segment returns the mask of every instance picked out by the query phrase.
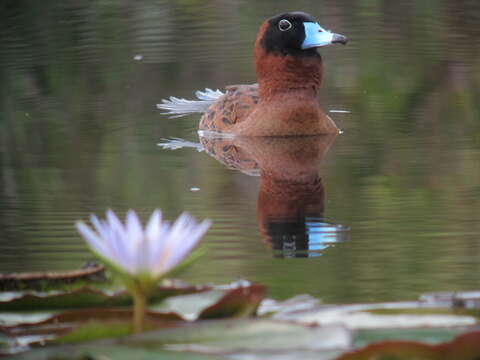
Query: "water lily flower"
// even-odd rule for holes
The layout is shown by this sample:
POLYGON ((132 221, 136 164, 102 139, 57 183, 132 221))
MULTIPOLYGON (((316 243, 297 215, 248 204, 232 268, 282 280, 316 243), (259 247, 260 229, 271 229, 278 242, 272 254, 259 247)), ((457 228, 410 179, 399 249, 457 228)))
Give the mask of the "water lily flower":
POLYGON ((76 223, 77 229, 83 236, 91 248, 97 255, 133 276, 140 275, 147 273, 156 278, 160 277, 180 263, 199 241, 210 225, 210 221, 206 220, 199 224, 187 213, 183 213, 173 225, 163 221, 160 210, 155 210, 151 216, 144 230, 136 213, 131 209, 127 214, 124 226, 112 210, 108 210, 106 214, 106 221, 99 220, 95 215, 91 215, 91 221, 94 226, 95 232, 81 220, 76 223))
POLYGON ((100 220, 94 215, 90 216, 93 229, 80 220, 76 224, 77 229, 87 242, 92 251, 121 275, 122 279, 134 298, 134 324, 135 332, 140 332, 143 327, 143 321, 145 314, 147 297, 154 289, 159 280, 178 265, 193 249, 208 229, 211 223, 208 219, 198 224, 188 213, 184 213, 172 224, 162 221, 162 215, 160 210, 155 210, 144 229, 137 215, 133 210, 128 211, 124 225, 111 209, 106 212, 106 220, 100 220))

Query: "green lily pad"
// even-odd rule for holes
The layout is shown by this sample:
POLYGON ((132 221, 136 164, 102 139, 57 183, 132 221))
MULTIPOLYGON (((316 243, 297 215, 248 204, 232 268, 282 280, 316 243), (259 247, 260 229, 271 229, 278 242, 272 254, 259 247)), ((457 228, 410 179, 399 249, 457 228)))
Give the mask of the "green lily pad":
POLYGON ((131 348, 123 346, 111 345, 105 344, 94 343, 74 346, 66 346, 41 349, 31 352, 21 354, 12 357, 12 359, 19 360, 111 360, 157 360, 161 359, 176 360, 213 360, 220 359, 220 357, 189 353, 181 353, 162 350, 155 350, 135 348, 131 348))
POLYGON ((11 345, 11 339, 10 339, 4 335, 0 334, 0 352, 1 354, 2 350, 7 350, 11 345))
POLYGON ((55 289, 61 289, 67 286, 71 286, 80 283, 84 284, 88 282, 99 281, 105 281, 105 267, 96 264, 90 265, 87 264, 84 268, 76 270, 63 272, 46 272, 24 273, 16 273, 0 274, 0 291, 25 291, 29 290, 42 291, 47 291, 55 289))
POLYGON ((241 284, 230 289, 227 288, 224 296, 215 303, 204 309, 202 311, 199 315, 199 319, 212 319, 230 317, 241 317, 253 315, 255 313, 266 294, 266 287, 258 284, 241 284))
MULTIPOLYGON (((120 325, 125 324, 129 331, 121 332, 121 336, 130 334, 130 325, 133 314, 131 309, 119 308, 98 308, 96 309, 87 309, 64 312, 49 317, 41 321, 30 323, 21 323, 14 325, 0 327, 2 332, 12 337, 27 336, 32 336, 42 334, 48 334, 52 337, 60 336, 68 333, 86 323, 90 323, 94 322, 101 329, 103 323, 108 324, 111 322, 116 322, 120 325)), ((153 328, 158 328, 159 323, 163 324, 167 322, 182 321, 181 317, 173 313, 156 313, 148 312, 147 319, 153 328)), ((112 326, 107 326, 102 331, 102 339, 112 329, 111 337, 117 337, 117 329, 112 326)), ((90 332, 88 337, 85 341, 96 339, 95 332, 90 332)))
MULTIPOLYGON (((0 330, 13 339, 22 338, 25 345, 32 345, 42 343, 61 343, 84 342, 104 338, 113 338, 131 334, 131 323, 133 315, 131 308, 103 308, 80 309, 62 312, 34 314, 28 313, 3 313, 4 322, 10 321, 8 325, 1 326, 0 330), (30 321, 18 321, 26 317, 31 317, 30 321), (12 319, 7 319, 5 315, 16 316, 12 319)), ((222 286, 215 290, 207 291, 191 295, 171 297, 163 308, 151 307, 147 315, 147 329, 155 329, 177 326, 176 323, 184 322, 190 310, 196 314, 191 320, 199 318, 232 317, 253 315, 261 301, 265 297, 266 287, 260 285, 247 283, 238 283, 227 286, 222 286), (178 315, 174 310, 180 312, 178 315)))
POLYGON ((43 320, 4 328, 5 333, 28 344, 31 339, 47 340, 47 349, 35 348, 24 356, 36 355, 35 359, 82 359, 123 358, 123 354, 130 354, 131 358, 157 358, 162 355, 171 358, 199 358, 216 356, 231 359, 283 359, 362 360, 367 359, 388 360, 472 360, 479 356, 480 333, 477 329, 478 308, 466 309, 473 304, 471 295, 463 295, 464 306, 452 301, 450 305, 442 306, 436 301, 422 301, 376 304, 336 305, 325 305, 310 296, 299 296, 283 302, 263 301, 260 311, 271 318, 250 318, 222 320, 205 320, 223 317, 249 316, 255 314, 267 291, 264 286, 247 283, 238 283, 227 286, 219 286, 196 293, 168 298, 163 304, 150 306, 147 322, 147 333, 131 337, 131 311, 127 308, 101 308, 59 312, 43 320), (94 352, 100 348, 106 349, 104 353, 94 352), (71 351, 64 352, 66 345, 71 351), (62 345, 53 348, 53 343, 62 345))
POLYGON ((363 348, 345 354, 339 357, 338 360, 368 360, 372 359, 399 360, 474 360, 480 358, 480 331, 475 331, 460 335, 451 341, 435 345, 421 343, 413 341, 387 341, 371 344, 363 348))
MULTIPOLYGON (((48 347, 42 350, 37 349, 16 358, 21 359, 78 359, 87 355, 95 359, 101 355, 111 359, 124 359, 123 354, 129 354, 132 359, 149 359, 158 358, 162 355, 169 359, 195 359, 212 358, 228 356, 234 358, 241 356, 247 356, 253 359, 263 359, 291 354, 295 356, 311 354, 305 358, 331 359, 339 355, 341 350, 345 350, 349 348, 351 340, 351 333, 341 326, 321 327, 311 327, 265 319, 239 319, 235 320, 206 320, 190 323, 186 322, 183 326, 152 331, 141 335, 126 337, 116 340, 105 340, 99 342, 79 344, 75 346, 48 347)), ((95 325, 91 323, 91 327, 84 327, 85 332, 96 331, 95 325)))
POLYGON ((124 345, 146 347, 151 348, 160 347, 170 350, 199 352, 213 354, 235 353, 241 351, 266 352, 272 352, 296 350, 331 350, 348 349, 351 342, 351 333, 343 327, 334 325, 326 327, 313 327, 280 321, 265 319, 238 319, 236 320, 215 320, 201 321, 176 328, 150 332, 120 340, 120 344, 124 345))
MULTIPOLYGON (((227 287, 223 290, 217 290, 207 291, 197 294, 173 297, 169 298, 170 309, 151 311, 147 312, 147 322, 150 329, 178 326, 171 323, 183 321, 186 316, 184 312, 179 314, 173 309, 182 310, 182 306, 175 306, 176 301, 185 306, 186 298, 191 298, 188 307, 192 308, 196 305, 195 313, 197 318, 230 317, 248 316, 254 314, 266 291, 266 287, 256 284, 244 286, 227 287)), ((108 337, 109 324, 102 325, 99 321, 107 321, 123 319, 129 324, 132 317, 132 311, 124 309, 98 309, 96 310, 70 312, 55 316, 42 324, 82 323, 88 321, 95 322, 99 329, 103 327, 102 331, 98 333, 100 337, 95 337, 92 332, 85 329, 91 327, 91 324, 81 325, 69 333, 55 341, 63 343, 82 341, 89 341, 98 338, 108 337)), ((118 333, 115 328, 110 337, 130 334, 130 332, 118 333)))
MULTIPOLYGON (((152 359, 164 357, 170 359, 197 359, 210 358, 262 360, 269 359, 370 360, 372 359, 393 360, 471 360, 480 357, 480 331, 462 334, 451 341, 435 345, 421 343, 417 341, 393 340, 378 342, 381 338, 388 338, 381 330, 365 331, 360 337, 357 333, 354 345, 358 347, 360 338, 367 342, 377 341, 361 349, 352 350, 352 333, 340 325, 322 326, 307 326, 288 322, 256 318, 258 319, 216 320, 204 320, 196 322, 186 322, 177 327, 169 327, 134 336, 124 337, 117 340, 105 340, 101 342, 85 343, 74 346, 48 347, 42 350, 38 349, 15 358, 22 360, 39 359, 49 360, 68 359, 124 359, 127 354, 135 359, 152 359)), ((404 330, 389 333, 392 338, 410 336, 416 336, 423 341, 429 338, 437 341, 443 337, 454 336, 454 332, 445 333, 437 329, 414 329, 410 331, 404 330)), ((83 329, 85 333, 99 331, 96 324, 91 324, 83 329)), ((118 328, 117 331, 120 336, 122 330, 118 328)))
POLYGON ((34 309, 39 311, 44 310, 69 309, 106 306, 105 307, 128 305, 131 303, 130 295, 123 291, 109 294, 101 290, 93 289, 88 287, 84 287, 76 290, 63 292, 50 292, 46 293, 38 292, 14 293, 2 293, 0 299, 0 306, 3 311, 30 311, 34 309))
MULTIPOLYGON (((109 292, 102 290, 89 287, 83 287, 71 291, 37 292, 6 292, 0 293, 0 307, 4 312, 9 311, 53 310, 64 309, 73 309, 97 307, 104 307, 127 306, 132 304, 131 296, 124 290, 109 292)), ((158 302, 170 296, 206 291, 212 287, 206 286, 194 286, 174 283, 168 286, 161 286, 155 291, 150 299, 151 302, 158 302)))
POLYGON ((465 332, 465 328, 415 328, 411 329, 378 329, 362 330, 355 332, 354 341, 354 347, 362 347, 372 343, 384 341, 396 340, 413 341, 431 344, 438 344, 444 342, 450 341, 459 335, 465 332))
POLYGON ((320 305, 309 308, 303 311, 293 311, 281 308, 271 317, 279 319, 298 322, 304 324, 326 325, 333 324, 342 324, 351 330, 374 329, 380 328, 387 329, 433 327, 460 327, 473 326, 477 324, 477 318, 471 314, 477 315, 475 311, 466 311, 460 312, 454 309, 446 309, 422 308, 422 304, 418 302, 401 302, 397 303, 362 304, 350 305, 320 305))
POLYGON ((186 320, 207 319, 248 316, 253 315, 264 298, 266 293, 266 288, 262 285, 246 283, 248 284, 233 284, 232 286, 222 287, 200 293, 181 296, 170 297, 164 301, 160 306, 150 307, 151 310, 159 312, 173 312, 178 314, 186 320))

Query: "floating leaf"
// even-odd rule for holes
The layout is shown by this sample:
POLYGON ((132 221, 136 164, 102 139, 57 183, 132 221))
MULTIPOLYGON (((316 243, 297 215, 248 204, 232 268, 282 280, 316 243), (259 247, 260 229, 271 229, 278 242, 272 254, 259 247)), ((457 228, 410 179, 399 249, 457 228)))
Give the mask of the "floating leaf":
POLYGON ((253 315, 256 311, 261 302, 265 296, 266 292, 266 287, 262 285, 254 284, 246 286, 240 286, 227 291, 223 297, 216 303, 206 308, 200 313, 199 318, 204 319, 209 319, 231 317, 239 317, 253 315))
POLYGON ((427 327, 442 327, 471 326, 477 324, 477 319, 473 316, 458 314, 452 309, 440 309, 436 312, 432 309, 427 309, 421 308, 421 304, 417 302, 401 302, 397 303, 362 304, 354 305, 333 306, 321 305, 302 311, 289 311, 281 308, 272 318, 293 321, 305 324, 325 325, 334 324, 342 324, 348 328, 353 330, 366 329, 375 329, 382 328, 387 329, 404 328, 427 327), (419 310, 428 310, 428 313, 419 313, 419 310), (401 311, 397 313, 390 311, 401 311))
POLYGON ((11 345, 11 339, 1 334, 0 335, 0 353, 4 350, 8 349, 11 345))
POLYGON ((354 347, 362 347, 375 342, 397 340, 414 341, 432 344, 437 344, 443 342, 450 341, 459 335, 465 332, 465 328, 460 328, 456 327, 452 328, 433 328, 425 327, 427 328, 393 329, 378 329, 362 330, 355 332, 354 343, 354 347))
MULTIPOLYGON (((51 316, 44 320, 32 323, 22 323, 11 326, 4 326, 0 328, 4 333, 10 336, 22 336, 44 334, 61 335, 84 323, 91 322, 123 321, 127 323, 131 322, 132 316, 132 310, 123 308, 99 308, 95 309, 89 309, 70 311, 61 313, 51 316)), ((170 321, 168 322, 184 320, 175 313, 158 313, 150 312, 147 316, 152 323, 170 321)))
POLYGON ((182 353, 167 351, 159 349, 151 350, 152 349, 129 348, 130 347, 107 344, 92 343, 78 346, 65 346, 52 348, 40 349, 31 352, 20 354, 14 357, 15 360, 108 360, 157 360, 161 359, 176 360, 212 360, 221 359, 220 357, 207 355, 202 355, 191 353, 182 353))
POLYGON ((46 272, 24 273, 18 273, 0 274, 0 291, 22 291, 29 290, 44 291, 49 290, 67 285, 71 285, 80 282, 105 281, 104 267, 96 264, 93 264, 77 270, 64 272, 46 272))
MULTIPOLYGON (((199 306, 194 312, 198 315, 194 318, 183 313, 179 314, 171 311, 161 312, 151 311, 147 313, 147 325, 151 330, 166 327, 173 327, 172 322, 182 321, 186 318, 193 321, 197 318, 208 319, 214 318, 246 316, 254 314, 260 302, 265 297, 266 287, 256 284, 232 284, 222 290, 213 290, 191 295, 172 297, 168 299, 173 310, 182 308, 174 305, 177 301, 185 305, 186 298, 190 298, 190 307, 199 306)), ((102 325, 99 321, 108 321, 124 319, 128 324, 132 317, 132 311, 119 309, 93 309, 95 310, 70 312, 57 315, 41 323, 41 325, 69 323, 76 324, 95 321, 95 325, 89 324, 81 326, 56 341, 62 343, 93 340, 95 339, 129 334, 128 330, 119 333, 117 328, 102 325), (97 331, 91 332, 87 329, 96 327, 97 331), (110 327, 113 331, 109 332, 110 327)))
POLYGON ((411 341, 387 341, 369 345, 361 349, 350 352, 341 356, 336 360, 364 360, 377 359, 400 360, 472 360, 480 358, 480 332, 476 331, 460 335, 450 342, 434 345, 427 344, 411 341))
MULTIPOLYGON (((131 297, 127 292, 122 290, 113 292, 109 292, 88 287, 83 287, 79 289, 68 291, 58 291, 45 293, 39 292, 27 292, 23 293, 17 292, 8 292, 0 294, 0 306, 3 311, 41 310, 86 308, 93 307, 103 307, 124 306, 131 305, 132 302, 131 297)), ((194 286, 174 283, 168 286, 160 286, 153 294, 150 300, 153 302, 158 302, 170 296, 206 291, 212 288, 208 286, 194 286)))
POLYGON ((121 340, 121 344, 145 347, 165 347, 170 350, 199 352, 211 354, 220 354, 244 351, 265 352, 279 352, 295 350, 330 350, 347 349, 351 344, 351 333, 343 327, 334 325, 326 327, 312 327, 291 323, 266 319, 242 319, 240 320, 217 320, 201 321, 177 328, 151 332, 121 340))
POLYGON ((286 313, 309 310, 317 308, 322 302, 318 299, 313 297, 307 294, 298 295, 286 300, 281 302, 271 299, 265 299, 260 305, 258 312, 259 315, 286 313))
POLYGON ((109 294, 101 290, 86 287, 74 290, 63 292, 58 291, 45 293, 39 292, 15 293, 3 293, 0 299, 0 306, 3 311, 10 311, 37 310, 68 309, 107 306, 116 306, 127 305, 131 303, 130 297, 126 292, 121 291, 111 294, 109 294))
POLYGON ((34 339, 51 342, 51 329, 57 329, 55 342, 63 345, 44 352, 37 348, 30 353, 38 355, 45 354, 44 359, 81 359, 77 356, 90 356, 89 359, 116 358, 111 354, 141 354, 147 359, 163 356, 170 359, 175 354, 183 359, 186 354, 193 358, 198 355, 223 356, 233 359, 260 359, 293 358, 332 360, 347 351, 342 360, 384 359, 409 360, 471 360, 479 356, 480 333, 458 334, 474 329, 479 312, 477 308, 467 309, 456 306, 439 308, 437 302, 410 302, 375 304, 341 305, 323 305, 311 296, 300 296, 281 302, 267 300, 262 303, 262 312, 272 315, 272 319, 204 320, 224 316, 246 316, 254 313, 265 294, 265 287, 241 282, 227 286, 220 286, 198 293, 167 298, 163 306, 151 306, 148 321, 149 332, 136 336, 127 336, 131 331, 130 310, 106 308, 72 311, 57 314, 32 324, 21 324, 4 330, 25 344, 34 339), (85 341, 122 336, 118 341, 105 339, 100 343, 85 343, 85 341), (74 342, 81 342, 63 357, 65 346, 74 342), (103 347, 112 353, 100 353, 94 350, 103 347), (353 347, 367 346, 352 352, 353 347), (164 315, 161 311, 176 313, 164 315), (179 320, 184 318, 197 322, 179 320), (444 343, 456 337, 453 341, 444 343))
POLYGON ((232 317, 239 317, 253 315, 266 294, 266 287, 258 284, 253 284, 246 282, 238 282, 225 286, 219 286, 214 289, 200 293, 181 296, 170 297, 164 301, 161 305, 149 308, 152 310, 162 312, 174 312, 182 316, 185 320, 208 319, 232 317))
MULTIPOLYGON (((124 337, 132 334, 132 321, 133 311, 125 311, 115 318, 99 320, 92 320, 85 322, 77 322, 75 328, 71 328, 70 331, 66 332, 61 336, 49 342, 59 344, 82 343, 102 339, 124 337)), ((149 330, 178 326, 177 323, 182 320, 175 314, 159 314, 148 312, 146 314, 146 329, 149 330)))
POLYGON ((164 300, 161 304, 154 306, 150 306, 150 310, 157 312, 173 312, 178 314, 185 320, 192 321, 196 320, 204 309, 218 302, 225 295, 225 291, 216 289, 207 291, 197 294, 193 294, 171 297, 164 300))
MULTIPOLYGON (((242 319, 240 320, 206 320, 195 322, 186 322, 178 327, 164 328, 140 335, 113 340, 52 348, 41 350, 37 349, 17 358, 21 360, 39 359, 44 360, 69 359, 73 360, 86 359, 127 359, 123 356, 127 354, 133 359, 196 359, 205 356, 213 360, 217 355, 223 358, 260 360, 267 359, 366 360, 376 359, 391 360, 473 360, 479 356, 480 332, 474 332, 457 337, 454 341, 438 345, 429 345, 411 341, 388 341, 379 343, 340 355, 352 346, 351 332, 339 325, 314 327, 266 319, 242 319)), ((89 332, 103 332, 97 328, 98 324, 88 323, 78 334, 88 337, 89 332)), ((429 329, 430 333, 422 336, 444 337, 441 331, 433 332, 429 329)), ((115 324, 101 324, 101 328, 115 324)), ((122 330, 117 327, 116 331, 119 336, 122 330)), ((415 329, 409 336, 414 336, 415 329)), ((377 337, 382 332, 377 331, 377 337)))
MULTIPOLYGON (((43 343, 47 340, 62 343, 89 341, 102 338, 125 336, 131 333, 132 310, 128 308, 102 308, 81 309, 53 314, 42 314, 28 322, 21 322, 22 317, 17 318, 16 322, 10 319, 9 324, 0 328, 2 332, 13 338, 22 338, 25 345, 43 343), (39 335, 44 336, 37 340, 39 335)), ((197 294, 172 297, 167 302, 168 306, 160 307, 152 307, 147 314, 147 328, 152 329, 175 326, 174 323, 182 322, 186 319, 227 317, 252 315, 265 295, 266 288, 260 285, 241 282, 226 286, 222 286, 215 290, 201 292, 197 294), (194 311, 194 317, 188 316, 188 311, 194 311), (172 312, 179 310, 179 314, 172 312)))
POLYGON ((469 291, 467 292, 444 292, 430 293, 424 294, 419 297, 419 301, 424 304, 429 306, 444 307, 457 308, 476 309, 480 309, 480 291, 469 291))

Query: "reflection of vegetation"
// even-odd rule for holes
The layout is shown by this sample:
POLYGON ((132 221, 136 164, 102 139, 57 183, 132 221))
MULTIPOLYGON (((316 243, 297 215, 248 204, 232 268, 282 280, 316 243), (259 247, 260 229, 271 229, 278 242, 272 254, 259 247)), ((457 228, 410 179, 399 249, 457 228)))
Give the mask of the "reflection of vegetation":
POLYGON ((288 1, 158 1, 154 2, 122 1, 57 2, 8 0, 1 3, 0 42, 0 168, 0 247, 6 269, 42 269, 48 260, 34 253, 43 247, 44 254, 56 254, 52 267, 73 268, 86 257, 71 224, 87 212, 103 211, 107 206, 123 210, 130 206, 148 211, 157 206, 168 209, 168 217, 176 216, 183 207, 202 217, 213 217, 216 226, 210 238, 214 256, 188 273, 191 278, 225 281, 244 276, 270 284, 275 296, 284 296, 307 290, 334 300, 404 297, 438 287, 477 287, 478 213, 480 202, 480 132, 478 120, 480 115, 479 4, 475 1, 352 1, 297 1, 297 7, 318 15, 325 26, 350 36, 350 45, 322 50, 327 69, 323 102, 331 107, 343 104, 353 115, 336 120, 347 130, 329 154, 324 176, 327 196, 326 214, 352 226, 352 243, 341 245, 322 256, 322 261, 290 264, 274 261, 264 248, 255 229, 255 197, 254 180, 226 171, 203 155, 185 151, 166 153, 154 148, 161 137, 182 136, 196 126, 197 117, 168 121, 159 117, 153 105, 167 95, 189 96, 195 89, 254 80, 250 49, 259 24, 265 17, 292 7, 288 1), (201 192, 194 196, 187 191, 192 185, 200 185, 201 192), (145 56, 141 62, 132 60, 137 53, 145 56), (235 252, 232 260, 217 260, 235 252), (219 243, 227 237, 230 242, 222 247, 219 243))

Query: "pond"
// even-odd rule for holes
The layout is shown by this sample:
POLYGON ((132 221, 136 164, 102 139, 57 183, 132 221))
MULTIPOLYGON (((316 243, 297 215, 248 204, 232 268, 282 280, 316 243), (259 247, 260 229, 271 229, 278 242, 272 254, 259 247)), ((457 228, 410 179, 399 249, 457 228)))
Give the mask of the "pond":
POLYGON ((480 50, 480 2, 472 0, 391 1, 296 1, 295 9, 317 15, 323 27, 348 36, 348 46, 333 46, 320 50, 325 63, 325 77, 320 102, 344 133, 329 143, 313 142, 314 154, 302 156, 302 144, 249 144, 257 150, 255 160, 291 185, 285 197, 283 186, 250 170, 229 168, 207 153, 188 146, 170 150, 158 145, 178 138, 198 144, 198 114, 172 120, 161 113, 155 105, 168 96, 192 98, 195 90, 256 81, 251 51, 258 27, 266 17, 292 9, 291 1, 278 0, 186 1, 4 1, 0 6, 0 272, 63 270, 78 268, 92 257, 73 225, 76 220, 87 219, 91 212, 102 216, 108 207, 123 215, 130 208, 138 210, 144 221, 155 208, 161 208, 168 219, 176 218, 185 209, 199 219, 210 218, 214 223, 204 240, 206 255, 181 275, 186 282, 223 284, 242 278, 268 285, 270 297, 281 299, 306 292, 331 303, 363 302, 412 299, 428 291, 479 289, 480 285, 480 50), (302 182, 307 174, 318 186, 306 193, 302 182))

